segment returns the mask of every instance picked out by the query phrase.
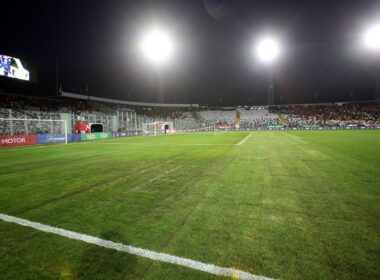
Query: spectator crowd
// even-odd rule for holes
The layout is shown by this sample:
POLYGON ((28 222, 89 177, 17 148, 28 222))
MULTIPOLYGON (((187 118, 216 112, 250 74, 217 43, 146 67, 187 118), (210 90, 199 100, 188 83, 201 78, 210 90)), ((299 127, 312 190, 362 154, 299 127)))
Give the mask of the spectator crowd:
POLYGON ((282 107, 276 109, 284 119, 288 127, 317 126, 327 127, 368 126, 380 125, 380 103, 358 103, 356 104, 339 104, 317 105, 301 105, 282 107))
POLYGON ((117 104, 77 99, 53 97, 49 98, 33 97, 0 94, 0 117, 7 118, 9 114, 7 110, 10 109, 17 115, 33 118, 37 118, 33 115, 25 113, 29 111, 44 112, 49 116, 54 113, 65 112, 71 112, 74 116, 78 115, 89 116, 94 112, 100 112, 101 114, 116 115, 116 111, 121 111, 125 110, 134 111, 140 118, 149 119, 153 121, 158 119, 175 122, 183 128, 187 126, 196 127, 209 127, 217 125, 233 127, 236 123, 236 112, 239 111, 240 115, 240 128, 253 129, 273 127, 287 127, 291 128, 310 127, 334 127, 338 128, 343 127, 380 127, 380 103, 376 102, 356 103, 293 105, 273 107, 258 106, 241 108, 229 107, 231 108, 205 108, 199 109, 193 108, 189 108, 133 107, 122 104, 117 104), (86 111, 88 114, 81 114, 86 111))

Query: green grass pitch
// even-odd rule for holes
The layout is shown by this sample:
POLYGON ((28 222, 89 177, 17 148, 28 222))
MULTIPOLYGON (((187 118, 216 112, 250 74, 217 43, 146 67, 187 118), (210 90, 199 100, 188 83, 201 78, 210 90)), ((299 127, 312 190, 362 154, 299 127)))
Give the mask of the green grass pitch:
MULTIPOLYGON (((380 131, 311 131, 287 132, 257 131, 241 145, 234 145, 244 139, 250 132, 205 133, 150 137, 122 138, 95 142, 0 149, 0 213, 6 214, 138 247, 188 258, 225 267, 231 267, 259 275, 284 279, 380 279, 380 131)), ((216 276, 184 267, 155 261, 42 232, 10 223, 0 221, 0 279, 221 279, 216 276)))

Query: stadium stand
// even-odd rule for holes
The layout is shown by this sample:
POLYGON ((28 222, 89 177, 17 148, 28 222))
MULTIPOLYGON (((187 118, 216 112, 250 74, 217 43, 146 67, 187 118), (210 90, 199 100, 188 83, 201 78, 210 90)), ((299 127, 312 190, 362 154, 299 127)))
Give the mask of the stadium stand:
MULTIPOLYGON (((6 95, 2 94, 0 97, 0 118, 4 119, 21 119, 50 120, 69 119, 69 131, 72 131, 76 123, 80 122, 97 123, 103 124, 104 131, 118 133, 125 135, 132 135, 141 134, 145 123, 156 123, 171 122, 176 129, 194 129, 199 128, 199 123, 194 118, 195 113, 194 109, 174 108, 157 108, 136 106, 132 106, 125 104, 110 103, 91 100, 81 100, 69 98, 42 98, 11 95, 6 95)), ((27 132, 19 122, 14 120, 12 129, 6 122, 1 121, 0 126, 2 135, 28 134, 33 133, 48 133, 55 130, 53 127, 45 127, 37 122, 38 127, 29 127, 27 132)))
POLYGON ((278 111, 284 119, 288 127, 303 127, 308 126, 331 127, 363 127, 378 126, 380 123, 380 103, 362 103, 352 104, 346 103, 348 104, 328 104, 287 106, 279 108, 278 111))
MULTIPOLYGON (((275 126, 280 124, 278 117, 275 113, 269 112, 268 108, 263 106, 256 106, 254 107, 248 107, 244 109, 238 109, 240 113, 241 122, 240 127, 249 129, 262 128, 269 126, 275 126)), ((201 120, 206 126, 219 125, 234 125, 235 123, 236 112, 235 108, 229 108, 223 110, 219 109, 199 111, 198 113, 201 120)))
POLYGON ((0 99, 0 126, 0 135, 6 135, 48 133, 58 131, 60 123, 56 122, 47 122, 42 120, 56 120, 64 119, 68 120, 68 132, 73 131, 75 124, 79 122, 98 123, 103 124, 104 131, 124 136, 142 134, 147 124, 156 123, 169 123, 174 130, 197 130, 207 127, 217 127, 226 126, 230 129, 235 129, 236 110, 240 112, 240 124, 239 129, 279 129, 342 128, 363 127, 367 128, 380 127, 380 103, 350 103, 295 105, 272 107, 270 109, 266 106, 215 108, 204 108, 200 109, 196 106, 182 107, 166 107, 140 106, 136 106, 128 104, 120 104, 116 102, 101 101, 64 97, 43 98, 1 94, 0 99), (12 120, 12 125, 3 119, 24 119, 41 120, 29 123, 28 127, 21 121, 12 120))

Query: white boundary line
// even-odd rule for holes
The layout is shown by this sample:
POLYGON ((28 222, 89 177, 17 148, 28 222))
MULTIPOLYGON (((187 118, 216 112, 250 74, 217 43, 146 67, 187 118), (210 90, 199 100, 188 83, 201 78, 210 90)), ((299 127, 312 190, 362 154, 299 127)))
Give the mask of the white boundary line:
POLYGON ((0 214, 0 220, 35 229, 41 231, 54 234, 72 239, 77 240, 107 248, 129 253, 154 260, 178 265, 209 273, 220 276, 233 277, 240 279, 251 280, 268 280, 272 279, 264 276, 255 275, 250 273, 230 268, 226 268, 189 259, 167 254, 144 249, 118 243, 92 236, 46 225, 4 214, 0 214))
POLYGON ((225 144, 209 143, 196 143, 192 144, 181 144, 179 145, 186 146, 230 146, 233 144, 225 144))
POLYGON ((145 186, 155 181, 160 179, 160 178, 173 172, 177 170, 183 166, 180 165, 172 169, 166 171, 158 175, 153 178, 150 179, 144 183, 143 183, 136 187, 130 190, 131 191, 137 191, 141 189, 141 187, 145 186))
POLYGON ((238 143, 234 145, 238 145, 238 146, 242 144, 249 138, 252 136, 253 132, 252 132, 248 135, 242 140, 238 143))

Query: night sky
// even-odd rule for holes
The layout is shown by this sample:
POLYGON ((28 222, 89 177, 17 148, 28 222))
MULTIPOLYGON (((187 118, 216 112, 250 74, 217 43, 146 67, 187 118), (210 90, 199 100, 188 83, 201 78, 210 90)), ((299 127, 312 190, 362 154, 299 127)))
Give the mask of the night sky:
POLYGON ((17 82, 6 78, 0 78, 0 90, 27 94, 54 95, 56 90, 56 67, 58 71, 58 82, 65 91, 81 93, 103 97, 137 101, 155 101, 157 97, 157 69, 151 66, 139 53, 136 46, 139 37, 146 29, 155 24, 169 31, 175 40, 177 48, 174 57, 162 70, 162 79, 166 102, 186 102, 216 105, 265 104, 267 100, 266 79, 266 67, 254 57, 254 43, 261 35, 272 34, 279 38, 283 46, 282 55, 274 66, 276 103, 300 103, 373 99, 375 88, 375 70, 380 58, 368 53, 360 44, 361 31, 368 24, 380 17, 380 1, 350 0, 335 1, 237 0, 198 0, 74 1, 9 1, 5 6, 2 2, 0 53, 19 57, 27 61, 33 71, 38 71, 38 83, 17 82))

